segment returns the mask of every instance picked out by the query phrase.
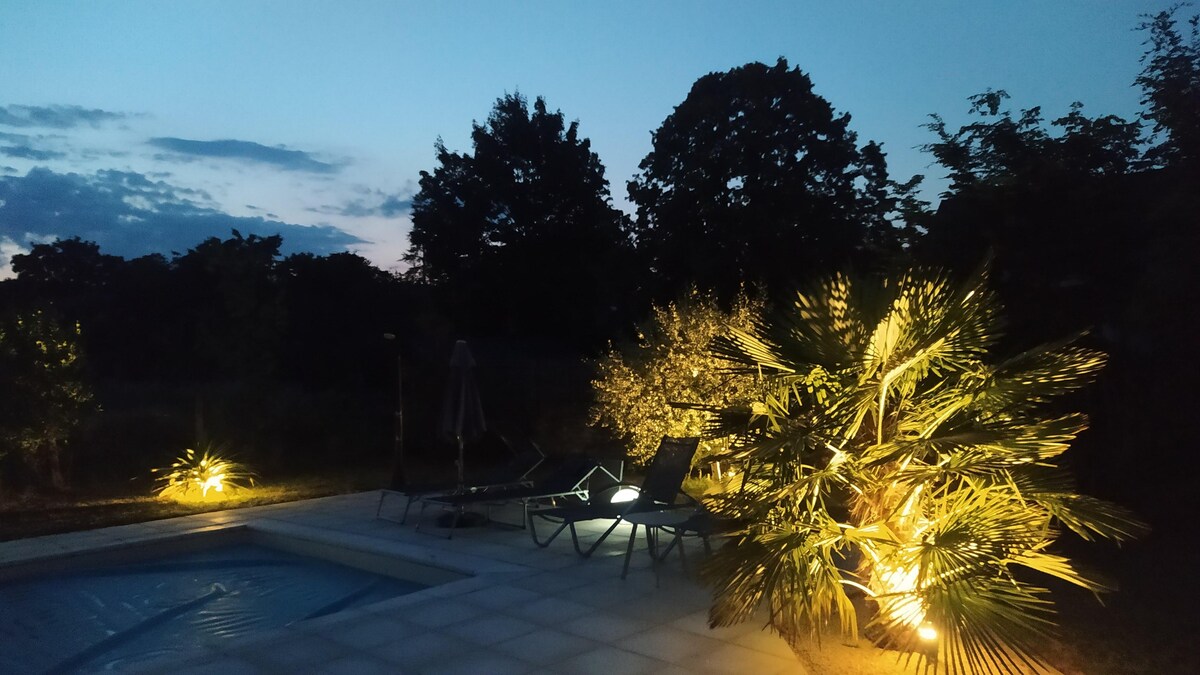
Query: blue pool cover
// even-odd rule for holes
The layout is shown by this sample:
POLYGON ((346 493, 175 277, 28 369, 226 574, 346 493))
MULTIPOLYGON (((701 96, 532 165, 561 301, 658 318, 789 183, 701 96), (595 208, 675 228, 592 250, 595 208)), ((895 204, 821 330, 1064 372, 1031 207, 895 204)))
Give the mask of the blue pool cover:
POLYGON ((417 591, 426 586, 320 560, 246 543, 198 552, 0 585, 0 673, 48 672, 105 672, 127 669, 165 657, 184 658, 208 646, 218 646, 223 641, 417 591))

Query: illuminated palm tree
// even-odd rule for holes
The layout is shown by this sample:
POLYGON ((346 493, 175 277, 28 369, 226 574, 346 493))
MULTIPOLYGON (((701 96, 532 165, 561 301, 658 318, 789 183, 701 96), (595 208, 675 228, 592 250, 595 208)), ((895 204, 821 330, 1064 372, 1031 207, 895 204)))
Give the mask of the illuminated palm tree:
POLYGON ((1081 574, 1069 560, 1048 550, 1064 527, 1089 540, 1099 537, 1120 541, 1138 535, 1144 527, 1122 508, 1075 493, 1071 480, 1054 462, 1087 423, 1083 414, 1051 415, 1047 403, 1092 381, 1105 362, 1104 354, 1067 342, 1045 345, 996 364, 988 358, 1000 330, 997 300, 986 288, 986 269, 959 285, 943 273, 915 270, 877 286, 860 286, 839 275, 797 298, 793 308, 749 331, 734 331, 715 348, 738 369, 762 374, 772 392, 747 410, 717 410, 712 422, 714 434, 738 433, 741 439, 727 460, 746 462, 745 488, 718 499, 713 508, 744 525, 706 566, 705 575, 716 591, 710 622, 721 626, 745 620, 765 603, 773 627, 788 640, 818 631, 836 618, 845 634, 858 637, 854 595, 865 595, 873 614, 868 628, 879 641, 936 661, 948 672, 1014 672, 1020 663, 1041 664, 1038 647, 1054 615, 1045 588, 1029 583, 1022 569, 1047 574, 1099 593, 1107 587, 1081 574))

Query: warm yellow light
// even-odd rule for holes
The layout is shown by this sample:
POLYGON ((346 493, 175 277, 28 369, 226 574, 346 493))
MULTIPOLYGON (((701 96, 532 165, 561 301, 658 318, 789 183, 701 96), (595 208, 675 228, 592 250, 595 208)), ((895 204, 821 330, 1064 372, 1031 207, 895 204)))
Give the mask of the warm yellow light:
POLYGON ((938 633, 932 624, 926 623, 918 627, 917 634, 920 639, 926 641, 933 641, 937 639, 938 633))
POLYGON ((158 495, 164 498, 188 502, 225 499, 228 486, 232 492, 243 488, 243 482, 253 483, 253 477, 238 463, 206 451, 198 457, 194 450, 187 449, 184 456, 179 457, 170 467, 152 470, 159 475, 158 495))
POLYGON ((881 609, 897 622, 912 627, 919 626, 924 619, 925 612, 921 602, 915 595, 917 588, 918 571, 916 567, 892 567, 881 563, 876 566, 877 578, 881 587, 877 594, 881 609))

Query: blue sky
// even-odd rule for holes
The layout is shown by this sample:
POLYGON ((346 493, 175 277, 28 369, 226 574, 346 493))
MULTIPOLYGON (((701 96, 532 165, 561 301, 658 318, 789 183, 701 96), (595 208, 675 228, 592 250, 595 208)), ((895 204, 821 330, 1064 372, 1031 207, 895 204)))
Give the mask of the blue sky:
POLYGON ((434 168, 434 142, 440 135, 452 150, 468 151, 471 121, 485 119, 496 99, 508 91, 545 99, 579 123, 606 167, 616 205, 627 208, 625 184, 650 148, 651 134, 703 74, 782 56, 812 75, 817 91, 849 114, 860 141, 882 141, 895 178, 927 173, 930 198, 939 191, 938 170, 915 147, 931 139, 920 126, 936 111, 954 126, 965 121, 966 97, 991 87, 1007 89, 1016 108, 1040 104, 1049 120, 1066 113, 1071 101, 1082 101, 1088 114, 1114 113, 1132 119, 1139 108, 1135 79, 1144 36, 1134 30, 1140 15, 1168 8, 1171 2, 1120 1, 832 2, 473 2, 147 1, 76 2, 16 0, 0 3, 0 277, 10 256, 35 242, 76 235, 99 242, 105 252, 126 256, 186 250, 208 236, 228 236, 230 230, 285 236, 285 251, 356 251, 384 269, 401 269, 399 258, 407 247, 408 206, 421 170, 434 168))

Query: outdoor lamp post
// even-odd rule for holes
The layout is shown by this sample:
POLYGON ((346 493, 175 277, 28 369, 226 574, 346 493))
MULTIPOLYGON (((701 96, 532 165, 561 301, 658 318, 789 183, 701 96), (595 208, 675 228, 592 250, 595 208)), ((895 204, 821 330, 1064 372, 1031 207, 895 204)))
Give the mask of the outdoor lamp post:
POLYGON ((393 482, 399 485, 406 485, 406 480, 404 460, 403 433, 403 411, 402 360, 400 345, 396 335, 392 333, 383 333, 383 339, 390 341, 396 341, 396 376, 397 388, 396 409, 394 415, 394 444, 393 449, 396 466, 393 478, 393 482))

